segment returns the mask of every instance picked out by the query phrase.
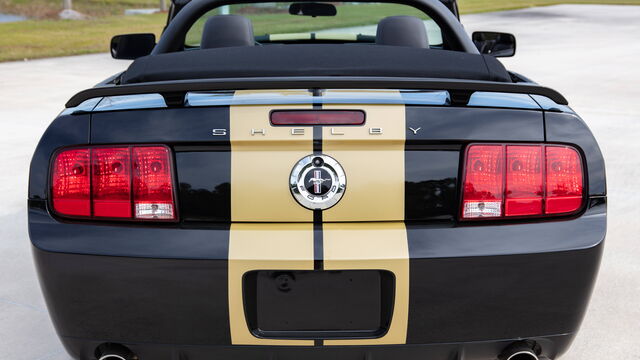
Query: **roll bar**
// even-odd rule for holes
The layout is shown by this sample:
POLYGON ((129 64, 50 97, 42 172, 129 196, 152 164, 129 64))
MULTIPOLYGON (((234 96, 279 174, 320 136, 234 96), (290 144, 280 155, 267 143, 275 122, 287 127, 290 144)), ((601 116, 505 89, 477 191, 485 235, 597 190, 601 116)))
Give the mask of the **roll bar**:
MULTIPOLYGON (((264 2, 264 0, 194 0, 185 5, 168 25, 151 54, 154 55, 179 51, 183 48, 186 34, 193 24, 207 12, 215 8, 226 5, 244 3, 246 4, 264 2)), ((361 2, 383 2, 401 4, 415 7, 430 16, 440 27, 443 31, 443 35, 452 49, 474 54, 480 53, 454 14, 438 0, 357 0, 361 2)), ((292 2, 303 2, 307 0, 288 0, 292 2)))

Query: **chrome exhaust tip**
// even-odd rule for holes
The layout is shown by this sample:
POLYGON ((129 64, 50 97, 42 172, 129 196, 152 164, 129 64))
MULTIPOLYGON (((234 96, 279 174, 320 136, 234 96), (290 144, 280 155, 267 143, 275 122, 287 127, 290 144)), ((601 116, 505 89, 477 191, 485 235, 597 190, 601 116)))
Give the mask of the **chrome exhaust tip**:
POLYGON ((538 355, 540 352, 540 348, 535 343, 526 341, 520 341, 512 344, 505 349, 502 354, 499 358, 502 360, 540 360, 538 355))
POLYGON ((523 350, 525 351, 520 351, 512 354, 505 359, 507 360, 539 360, 538 356, 531 350, 523 350))
POLYGON ((95 355, 96 359, 101 360, 138 360, 138 358, 130 349, 125 346, 120 344, 110 343, 104 343, 97 347, 95 351, 95 355))
POLYGON ((119 355, 115 354, 106 354, 102 356, 97 360, 128 360, 123 357, 119 355))

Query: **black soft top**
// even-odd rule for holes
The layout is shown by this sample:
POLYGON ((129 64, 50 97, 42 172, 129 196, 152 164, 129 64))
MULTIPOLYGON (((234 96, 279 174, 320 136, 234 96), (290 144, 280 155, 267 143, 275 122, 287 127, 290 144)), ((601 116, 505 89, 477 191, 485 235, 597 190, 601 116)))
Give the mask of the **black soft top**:
POLYGON ((123 84, 192 79, 291 76, 366 76, 438 78, 511 82, 510 77, 503 65, 492 56, 436 49, 421 49, 406 47, 363 44, 274 44, 262 46, 218 48, 191 50, 146 56, 135 60, 121 78, 123 84))

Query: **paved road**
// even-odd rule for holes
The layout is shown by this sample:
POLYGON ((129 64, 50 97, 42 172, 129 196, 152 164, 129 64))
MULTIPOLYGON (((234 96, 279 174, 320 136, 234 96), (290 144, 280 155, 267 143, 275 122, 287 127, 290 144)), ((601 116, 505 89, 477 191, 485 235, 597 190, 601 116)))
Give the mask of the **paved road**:
MULTIPOLYGON (((573 347, 563 360, 616 359, 640 359, 637 347, 640 336, 640 246, 638 236, 640 232, 640 190, 640 101, 640 44, 640 7, 583 6, 562 6, 467 16, 463 20, 469 30, 502 30, 514 33, 519 41, 518 56, 504 61, 510 69, 521 72, 542 83, 560 90, 590 125, 600 143, 607 162, 609 186, 609 229, 602 269, 587 316, 573 347)), ((115 61, 102 54, 27 62, 5 63, 0 65, 0 359, 21 360, 69 360, 56 337, 41 296, 33 268, 26 228, 25 202, 29 160, 42 132, 72 94, 125 67, 128 63, 115 61)))
POLYGON ((21 21, 26 20, 26 18, 21 16, 16 15, 4 14, 0 13, 0 23, 13 22, 21 21))

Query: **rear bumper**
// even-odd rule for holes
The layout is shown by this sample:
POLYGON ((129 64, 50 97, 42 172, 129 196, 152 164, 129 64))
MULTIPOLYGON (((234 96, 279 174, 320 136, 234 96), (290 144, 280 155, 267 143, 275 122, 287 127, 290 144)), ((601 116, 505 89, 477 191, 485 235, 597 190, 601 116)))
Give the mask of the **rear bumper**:
POLYGON ((249 346, 233 345, 230 325, 229 228, 188 226, 160 228, 66 224, 53 220, 42 203, 30 202, 29 229, 42 288, 54 324, 69 353, 77 359, 91 358, 96 347, 105 341, 126 344, 143 359, 266 358, 290 359, 303 357, 312 358, 361 359, 366 356, 379 358, 492 359, 516 339, 534 339, 542 346, 543 354, 551 359, 566 351, 584 315, 599 266, 606 228, 606 198, 593 198, 583 216, 553 222, 460 227, 406 224, 409 275, 408 310, 405 341, 397 345, 301 346, 249 346))
MULTIPOLYGON (((497 340, 492 341, 419 345, 353 346, 294 347, 290 346, 217 346, 129 343, 124 344, 135 354, 139 355, 141 359, 164 360, 208 360, 213 359, 258 360, 272 359, 285 360, 325 360, 329 359, 340 360, 370 359, 381 360, 422 360, 426 359, 469 360, 492 360, 515 340, 497 340)), ((555 336, 539 337, 531 339, 542 347, 541 360, 553 359, 566 351, 574 338, 573 333, 555 336)), ((71 356, 76 359, 93 359, 95 348, 102 344, 102 341, 62 337, 62 342, 71 356)))

